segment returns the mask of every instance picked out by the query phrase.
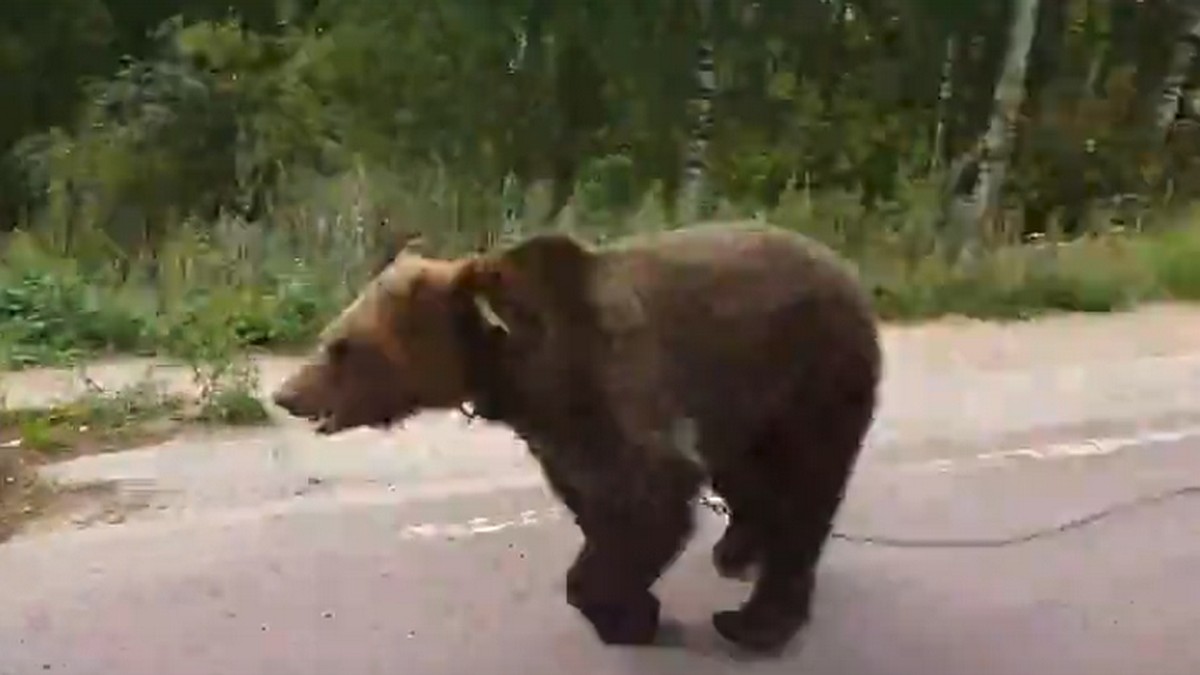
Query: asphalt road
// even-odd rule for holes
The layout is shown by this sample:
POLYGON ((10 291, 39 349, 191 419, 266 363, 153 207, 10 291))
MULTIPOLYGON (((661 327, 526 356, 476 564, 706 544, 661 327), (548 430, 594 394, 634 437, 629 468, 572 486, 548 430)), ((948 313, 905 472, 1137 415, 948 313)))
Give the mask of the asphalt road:
MULTIPOLYGON (((1200 607, 1195 594, 1200 564, 1200 498, 1183 497, 1129 511, 1040 540, 999 548, 900 549, 835 540, 821 567, 814 623, 788 653, 776 659, 748 659, 728 649, 707 624, 711 611, 736 605, 749 589, 742 583, 719 580, 707 561, 721 521, 702 510, 698 537, 658 586, 673 627, 664 645, 647 648, 603 648, 561 597, 561 578, 580 538, 536 480, 450 480, 389 486, 370 482, 318 485, 276 500, 132 519, 122 525, 38 534, 0 546, 0 675, 54 672, 96 675, 367 675, 439 675, 583 672, 594 674, 700 675, 729 672, 838 675, 1193 675, 1200 671, 1200 607)), ((937 463, 868 464, 856 479, 838 526, 845 532, 912 538, 1007 537, 1061 523, 1128 500, 1200 481, 1199 437, 1184 433, 1119 442, 1082 456, 1088 446, 1029 447, 1029 451, 937 463)))
MULTIPOLYGON (((722 527, 716 515, 700 510, 700 532, 658 587, 673 624, 663 647, 605 649, 563 599, 560 580, 581 538, 548 495, 527 454, 505 431, 433 415, 392 435, 366 431, 322 440, 295 423, 249 433, 186 437, 135 451, 81 458, 46 468, 49 476, 71 486, 98 481, 116 486, 0 547, 0 675, 53 672, 95 675, 498 675, 560 673, 577 666, 590 674, 700 675, 744 672, 789 675, 1194 675, 1200 672, 1200 610, 1194 590, 1200 567, 1200 497, 1185 496, 1128 511, 1027 543, 1002 547, 895 548, 834 540, 820 570, 813 624, 782 658, 749 660, 727 648, 708 625, 711 612, 739 604, 749 586, 717 578, 707 556, 722 527)), ((957 322, 884 330, 887 355, 882 407, 838 526, 847 533, 950 541, 1012 537, 1047 528, 1141 497, 1200 482, 1200 310, 1165 306, 1103 317, 1073 316, 1009 325, 957 322)), ((72 373, 34 371, 2 376, 9 405, 38 405, 79 392, 72 373)), ((118 361, 89 368, 89 377, 113 387, 138 380, 145 362, 118 361)), ((260 363, 265 391, 295 366, 294 360, 273 358, 260 363)), ((177 368, 156 371, 168 387, 187 387, 188 372, 177 368)))

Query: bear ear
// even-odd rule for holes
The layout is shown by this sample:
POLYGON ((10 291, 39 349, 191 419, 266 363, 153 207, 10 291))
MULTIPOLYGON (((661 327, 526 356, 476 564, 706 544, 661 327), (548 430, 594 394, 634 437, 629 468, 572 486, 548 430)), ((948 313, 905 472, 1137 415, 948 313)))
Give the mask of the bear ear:
POLYGON ((383 272, 401 253, 410 252, 418 252, 424 243, 424 239, 418 232, 403 230, 387 240, 379 257, 371 269, 371 274, 376 277, 383 272))
POLYGON ((467 265, 463 273, 462 290, 470 295, 473 310, 483 323, 510 336, 523 334, 536 324, 543 328, 563 322, 577 323, 586 320, 588 303, 587 278, 594 254, 587 245, 569 236, 560 234, 539 234, 498 252, 478 256, 467 265))

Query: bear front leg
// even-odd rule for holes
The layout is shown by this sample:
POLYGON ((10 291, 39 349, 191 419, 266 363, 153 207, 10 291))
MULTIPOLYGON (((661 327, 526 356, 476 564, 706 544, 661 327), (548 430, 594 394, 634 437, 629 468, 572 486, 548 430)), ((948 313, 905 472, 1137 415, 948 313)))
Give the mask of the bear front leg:
POLYGON ((611 544, 598 545, 594 539, 587 538, 566 576, 566 600, 586 619, 602 642, 608 645, 634 646, 651 644, 657 636, 660 616, 660 601, 646 588, 640 590, 630 583, 627 574, 620 566, 629 561, 614 550, 611 544))
POLYGON ((684 494, 673 497, 660 496, 639 506, 631 504, 613 508, 607 504, 588 512, 579 521, 586 540, 566 576, 567 601, 589 621, 599 638, 607 645, 648 645, 656 639, 659 627, 661 603, 650 589, 665 570, 676 559, 693 530, 693 514, 689 500, 684 494))
POLYGON ((593 498, 591 506, 586 498, 594 489, 587 491, 577 483, 584 482, 550 450, 531 442, 530 447, 541 466, 543 475, 552 493, 569 510, 584 536, 584 541, 566 576, 566 592, 568 603, 582 614, 605 644, 618 645, 634 645, 652 643, 658 629, 659 603, 653 595, 632 589, 625 568, 628 556, 623 555, 618 520, 611 514, 604 514, 603 504, 593 498))
POLYGON ((576 523, 580 524, 584 505, 583 494, 572 482, 572 475, 568 467, 560 466, 561 462, 555 453, 536 442, 528 441, 528 446, 532 454, 538 462, 543 476, 551 492, 571 513, 576 523))

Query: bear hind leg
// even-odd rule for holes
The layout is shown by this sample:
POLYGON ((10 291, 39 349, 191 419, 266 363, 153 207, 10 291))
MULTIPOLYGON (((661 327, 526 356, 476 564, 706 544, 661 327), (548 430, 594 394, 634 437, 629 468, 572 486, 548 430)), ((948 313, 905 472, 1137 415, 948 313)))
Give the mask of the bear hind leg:
POLYGON ((776 433, 768 434, 769 447, 755 448, 756 460, 764 461, 761 489, 756 498, 746 500, 743 530, 756 548, 760 569, 749 598, 739 609, 716 612, 712 618, 714 627, 722 637, 743 648, 757 652, 779 652, 809 621, 817 567, 828 539, 849 478, 849 469, 857 456, 862 439, 851 426, 848 433, 812 434, 813 425, 800 426, 794 418, 784 423, 776 433))
POLYGON ((754 480, 742 466, 734 470, 715 471, 712 480, 713 490, 723 499, 728 510, 728 523, 721 537, 712 548, 711 556, 713 565, 720 577, 750 582, 755 567, 761 565, 763 553, 763 534, 757 526, 759 519, 755 513, 756 497, 761 494, 761 486, 756 487, 754 480))

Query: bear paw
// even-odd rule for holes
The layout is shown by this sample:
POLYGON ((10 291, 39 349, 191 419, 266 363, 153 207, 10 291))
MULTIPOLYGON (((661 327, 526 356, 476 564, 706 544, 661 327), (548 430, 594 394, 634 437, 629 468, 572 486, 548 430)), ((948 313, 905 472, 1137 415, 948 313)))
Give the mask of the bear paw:
POLYGON ((770 654, 781 652, 806 623, 806 619, 799 615, 770 617, 740 609, 715 612, 712 617, 712 623, 716 631, 726 640, 741 648, 755 653, 770 654))
POLYGON ((577 608, 589 622, 600 639, 605 645, 624 646, 648 645, 655 641, 660 623, 660 602, 650 594, 636 602, 619 604, 598 602, 582 604, 577 608))

